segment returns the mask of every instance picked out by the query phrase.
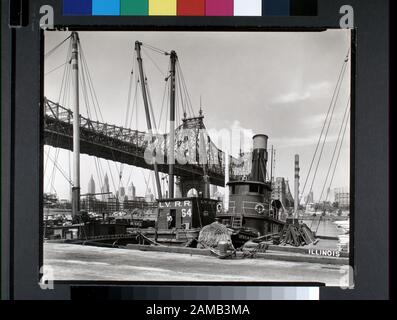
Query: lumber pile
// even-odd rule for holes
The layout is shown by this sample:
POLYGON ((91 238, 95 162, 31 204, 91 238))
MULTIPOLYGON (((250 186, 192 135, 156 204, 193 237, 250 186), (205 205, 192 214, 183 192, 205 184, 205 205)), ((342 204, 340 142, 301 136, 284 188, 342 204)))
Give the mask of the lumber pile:
POLYGON ((310 229, 306 224, 302 224, 286 223, 280 234, 279 239, 280 244, 284 245, 288 244, 296 247, 301 246, 308 245, 312 243, 316 243, 317 241, 314 236, 313 232, 310 229))

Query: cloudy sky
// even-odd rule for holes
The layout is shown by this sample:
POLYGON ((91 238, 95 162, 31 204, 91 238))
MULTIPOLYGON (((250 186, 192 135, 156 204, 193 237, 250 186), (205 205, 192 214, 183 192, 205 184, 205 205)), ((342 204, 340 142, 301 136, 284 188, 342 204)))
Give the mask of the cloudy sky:
MULTIPOLYGON (((177 52, 195 112, 199 110, 201 98, 207 128, 213 130, 242 128, 250 130, 251 134, 262 133, 269 135, 269 146, 273 145, 276 152, 275 175, 288 178, 292 189, 294 173, 294 155, 299 153, 301 161, 301 187, 305 180, 343 62, 350 46, 350 32, 346 30, 331 30, 324 32, 80 32, 80 38, 104 120, 108 123, 124 126, 126 119, 130 74, 134 64, 134 44, 136 40, 167 51, 173 50, 177 52)), ((350 63, 348 63, 345 77, 342 83, 333 118, 313 189, 316 201, 320 195, 350 93, 350 63)), ((155 114, 159 115, 162 104, 169 57, 144 49, 144 61, 155 114)), ((67 42, 45 58, 45 95, 54 102, 59 100, 64 67, 58 67, 65 63, 68 46, 67 42)), ((136 186, 138 195, 145 194, 150 172, 124 165, 121 183, 119 179, 120 164, 99 160, 103 170, 109 173, 111 190, 132 180, 136 186)), ((348 126, 338 166, 332 187, 349 187, 350 126, 348 126)), ((45 167, 44 191, 56 191, 60 198, 69 198, 70 192, 68 182, 58 171, 50 184, 54 164, 49 160, 45 167)), ((99 192, 100 181, 96 171, 94 158, 82 155, 81 185, 83 193, 87 192, 88 179, 93 175, 99 192)), ((45 44, 47 53, 70 34, 65 32, 46 32, 45 44)), ((134 129, 145 130, 146 124, 143 112, 142 98, 138 96, 138 109, 133 113, 134 120, 130 126, 134 129)), ((69 175, 69 152, 61 149, 57 158, 60 167, 69 175)), ((57 152, 54 148, 45 147, 45 159, 54 159, 57 152)), ((87 115, 82 98, 81 113, 87 115)), ((152 182, 148 185, 153 189, 152 182)))

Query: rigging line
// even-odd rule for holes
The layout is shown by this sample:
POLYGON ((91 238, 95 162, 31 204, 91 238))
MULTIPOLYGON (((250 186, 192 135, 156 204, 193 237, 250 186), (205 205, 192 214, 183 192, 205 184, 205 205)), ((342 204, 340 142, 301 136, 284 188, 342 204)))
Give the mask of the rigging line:
POLYGON ((185 103, 184 108, 184 112, 186 112, 188 108, 190 113, 189 116, 194 116, 194 114, 190 99, 190 98, 187 91, 187 87, 183 84, 181 75, 182 73, 181 67, 178 60, 177 71, 178 69, 178 78, 180 85, 181 95, 181 99, 183 98, 182 94, 184 94, 184 99, 185 103), (187 109, 186 107, 187 105, 187 109))
POLYGON ((72 175, 71 160, 71 152, 68 151, 67 154, 68 152, 68 166, 69 180, 72 181, 72 175))
MULTIPOLYGON (((116 186, 114 180, 113 174, 110 168, 110 164, 108 159, 106 159, 110 173, 112 181, 113 186, 116 192, 116 186)), ((116 168, 117 171, 119 171, 118 166, 117 168, 117 164, 118 163, 114 162, 114 164, 116 168)), ((96 109, 94 104, 94 110, 96 114, 96 115, 98 118, 98 114, 96 113, 96 109)), ((112 150, 112 154, 114 161, 115 161, 115 157, 113 152, 112 150)), ((95 103, 94 100, 93 103, 95 103)))
POLYGON ((88 95, 83 71, 82 73, 79 73, 79 79, 80 79, 82 95, 84 100, 88 119, 92 119, 92 117, 90 109, 89 99, 88 95))
POLYGON ((325 187, 327 184, 330 172, 335 158, 336 152, 338 148, 339 143, 343 129, 343 128, 345 124, 345 119, 347 115, 349 108, 350 100, 350 96, 349 98, 346 107, 343 117, 342 121, 335 146, 332 156, 331 160, 323 186, 320 196, 319 201, 321 202, 322 197, 325 189, 325 187))
MULTIPOLYGON (((52 190, 51 185, 52 187, 53 183, 52 184, 55 169, 55 165, 54 167, 53 165, 51 173, 49 177, 49 179, 47 185, 49 185, 50 187, 50 193, 52 190)), ((55 156, 56 156, 58 149, 55 149, 55 156)), ((53 163, 54 165, 54 162, 53 163)))
MULTIPOLYGON (((342 85, 342 81, 341 80, 337 93, 331 113, 327 128, 327 129, 324 136, 324 140, 321 148, 319 157, 314 174, 310 189, 309 193, 310 192, 312 191, 316 175, 318 171, 319 166, 323 153, 323 152, 327 138, 327 137, 329 130, 333 117, 336 106, 339 96, 340 90, 342 85)), ((345 70, 346 72, 346 63, 345 66, 342 79, 344 78, 345 70)))
MULTIPOLYGON (((58 169, 58 170, 71 186, 73 186, 73 185, 72 181, 68 179, 68 178, 62 169, 58 166, 56 162, 58 161, 56 160, 54 160, 50 155, 49 158, 53 163, 54 164, 54 168, 58 169)), ((54 189, 55 191, 55 188, 54 189)))
POLYGON ((160 117, 159 117, 157 126, 159 129, 160 131, 161 125, 163 112, 165 101, 165 97, 168 87, 168 78, 165 83, 163 95, 161 109, 160 113, 160 117))
MULTIPOLYGON (((55 169, 57 165, 56 165, 58 162, 60 150, 58 147, 55 160, 54 165, 54 171, 55 169)), ((55 182, 56 178, 56 172, 55 170, 51 184, 54 190, 55 191, 56 191, 54 187, 55 182)), ((51 158, 50 159, 51 161, 51 158)))
POLYGON ((178 68, 179 68, 182 80, 188 100, 191 110, 193 114, 193 117, 195 117, 195 112, 194 114, 193 106, 191 100, 191 99, 187 86, 182 68, 180 64, 180 60, 178 58, 177 62, 178 68))
POLYGON ((100 173, 99 163, 97 161, 96 157, 94 157, 94 162, 96 170, 97 176, 99 182, 98 184, 100 188, 101 193, 103 189, 103 188, 101 172, 100 173))
POLYGON ((130 181, 131 181, 132 174, 134 170, 134 168, 135 167, 131 166, 131 170, 129 176, 129 178, 128 178, 126 186, 127 186, 127 190, 128 190, 130 181))
POLYGON ((166 51, 162 49, 160 49, 145 43, 142 43, 142 46, 162 54, 168 55, 170 54, 166 51))
POLYGON ((65 82, 63 82, 61 87, 59 96, 58 101, 61 105, 65 105, 65 103, 69 94, 70 88, 71 69, 71 65, 70 63, 66 66, 65 71, 65 78, 62 80, 65 82))
POLYGON ((54 72, 64 66, 69 63, 68 61, 51 70, 44 74, 46 76, 54 72))
MULTIPOLYGON (((92 102, 94 111, 96 118, 96 120, 99 120, 97 109, 95 106, 95 101, 94 101, 91 89, 89 86, 89 82, 88 77, 89 72, 87 69, 87 65, 84 59, 84 62, 83 60, 82 51, 80 51, 80 58, 82 62, 81 74, 83 87, 85 91, 86 99, 86 109, 89 110, 90 106, 89 99, 91 95, 91 97, 92 102), (90 95, 89 97, 88 93, 89 91, 90 95), (87 88, 87 84, 88 82, 88 86, 87 88)), ((89 115, 89 118, 92 119, 92 115, 89 115)))
MULTIPOLYGON (((81 70, 81 72, 79 72, 79 76, 81 87, 83 93, 83 97, 85 104, 88 119, 92 119, 92 117, 90 108, 89 97, 86 82, 84 70, 84 65, 82 65, 81 70)), ((81 58, 81 53, 80 55, 80 60, 81 58)))
POLYGON ((92 79, 91 74, 89 69, 88 64, 86 60, 85 53, 80 41, 79 42, 79 43, 81 54, 83 64, 87 74, 88 81, 88 85, 95 107, 95 103, 96 101, 96 106, 98 109, 98 110, 100 117, 100 121, 104 122, 104 119, 101 110, 98 98, 96 92, 94 88, 92 79))
POLYGON ((126 116, 125 127, 128 127, 129 120, 130 118, 131 106, 132 94, 132 90, 134 81, 135 73, 134 75, 135 65, 135 60, 136 60, 135 56, 135 52, 134 51, 133 58, 132 67, 129 78, 129 82, 127 100, 127 107, 126 116))
MULTIPOLYGON (((154 175, 155 175, 154 171, 152 171, 150 172, 151 176, 152 180, 151 178, 152 186, 153 190, 156 190, 156 183, 154 175)), ((159 192, 162 193, 162 191, 159 192)), ((152 203, 152 198, 151 201, 152 203)))
MULTIPOLYGON (((128 123, 129 125, 130 113, 131 111, 131 118, 132 116, 131 103, 132 93, 132 89, 134 77, 134 71, 135 63, 134 65, 135 59, 135 55, 133 55, 133 66, 130 74, 129 81, 128 91, 127 102, 127 106, 126 117, 124 126, 125 128, 129 128, 128 123)), ((124 165, 125 164, 121 163, 120 168, 121 171, 123 171, 124 167, 124 165)))
MULTIPOLYGON (((171 109, 170 102, 170 90, 168 90, 167 93, 166 108, 166 112, 164 117, 165 119, 164 130, 165 134, 168 130, 169 124, 169 119, 168 115, 170 114, 170 107, 171 109)), ((171 86, 171 85, 172 84, 168 85, 171 86)))
POLYGON ((46 53, 45 53, 44 57, 47 58, 60 47, 69 39, 71 38, 71 35, 69 35, 69 36, 57 45, 52 49, 50 50, 46 53))
MULTIPOLYGON (((136 82, 134 95, 134 99, 132 104, 132 108, 129 121, 128 127, 131 129, 132 129, 132 123, 134 116, 134 111, 136 114, 136 119, 138 116, 136 109, 137 111, 137 96, 138 84, 139 86, 138 82, 136 82)), ((137 125, 136 126, 135 130, 137 131, 138 130, 137 125)))
POLYGON ((143 54, 147 57, 149 58, 156 68, 165 79, 165 74, 158 65, 148 52, 146 50, 142 50, 143 54))
POLYGON ((65 82, 70 69, 70 64, 71 52, 72 46, 70 41, 66 57, 66 61, 67 60, 69 64, 64 68, 64 71, 61 84, 60 89, 58 100, 58 104, 61 102, 62 92, 63 89, 66 82, 65 82))
POLYGON ((117 191, 115 181, 114 183, 114 179, 112 171, 110 167, 109 160, 106 160, 106 163, 107 161, 109 171, 111 178, 113 186, 115 192, 117 191))
POLYGON ((99 184, 100 190, 102 190, 101 181, 101 179, 99 174, 99 170, 95 157, 94 159, 94 163, 96 171, 98 182, 99 180, 99 184))
MULTIPOLYGON (((165 78, 165 85, 163 95, 161 111, 159 121, 158 127, 160 131, 161 127, 163 114, 164 105, 166 105, 166 109, 165 120, 166 123, 168 113, 168 104, 170 97, 169 98, 170 85, 171 85, 169 80, 170 78, 170 76, 169 76, 165 78), (169 100, 166 100, 166 94, 168 94, 167 99, 169 100)), ((164 132, 168 131, 167 130, 166 124, 164 126, 164 132)), ((168 67, 169 70, 171 67, 171 62, 169 62, 168 67)))
POLYGON ((141 171, 144 178, 145 183, 146 187, 145 194, 147 194, 148 188, 148 182, 146 178, 146 176, 144 172, 145 171, 141 171))
MULTIPOLYGON (((101 121, 104 122, 103 117, 99 103, 99 101, 93 85, 93 83, 89 69, 88 65, 86 61, 85 54, 82 46, 80 40, 78 42, 81 53, 82 61, 83 65, 84 64, 87 75, 90 92, 93 100, 94 106, 95 109, 95 101, 97 106, 101 121)), ((115 156, 113 150, 111 152, 116 169, 119 173, 119 169, 116 162, 115 161, 115 156)), ((110 168, 109 161, 109 160, 107 160, 109 166, 110 168)), ((110 139, 109 137, 106 138, 110 139)), ((112 179, 113 181, 113 176, 112 179)), ((113 183, 114 185, 114 180, 113 183)))
POLYGON ((147 92, 148 100, 149 104, 150 112, 152 119, 154 127, 154 132, 157 133, 158 133, 157 130, 156 121, 154 113, 153 108, 151 97, 150 91, 147 78, 145 74, 145 87, 147 92))
POLYGON ((183 114, 187 113, 186 112, 186 109, 183 100, 183 89, 181 83, 180 75, 179 72, 179 68, 176 68, 178 77, 177 78, 177 85, 179 89, 178 91, 177 89, 177 94, 179 93, 180 98, 182 107, 183 114))
POLYGON ((330 104, 328 108, 327 114, 324 122, 322 128, 313 156, 305 181, 302 191, 302 196, 303 196, 312 169, 320 144, 326 124, 328 120, 329 115, 332 108, 333 102, 334 101, 338 86, 341 81, 342 76, 344 68, 345 68, 346 62, 344 61, 341 68, 340 73, 339 73, 336 85, 334 89, 330 104))
POLYGON ((131 72, 129 82, 128 94, 127 99, 127 107, 125 123, 125 127, 128 127, 129 117, 130 119, 131 105, 132 94, 133 76, 133 72, 131 72))
MULTIPOLYGON (((43 175, 45 177, 46 172, 49 160, 48 162, 48 155, 47 153, 47 157, 45 161, 43 175)), ((51 150, 51 146, 48 146, 48 152, 49 154, 51 150)), ((43 147, 43 149, 45 153, 45 149, 43 147)))
MULTIPOLYGON (((350 112, 349 112, 347 117, 345 126, 344 131, 343 133, 341 142, 339 148, 337 157, 331 178, 330 182, 329 187, 330 188, 333 182, 333 181, 335 174, 342 148, 345 135, 346 131, 349 121, 350 116, 350 112)), ((327 192, 326 200, 324 201, 327 201, 328 197, 329 194, 327 192)))

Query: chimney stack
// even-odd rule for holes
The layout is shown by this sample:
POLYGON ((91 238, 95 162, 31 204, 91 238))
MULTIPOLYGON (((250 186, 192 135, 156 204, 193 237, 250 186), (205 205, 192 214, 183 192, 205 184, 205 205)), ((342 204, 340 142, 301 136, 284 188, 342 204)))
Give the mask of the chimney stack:
POLYGON ((253 137, 253 150, 252 159, 251 180, 253 181, 266 182, 266 166, 268 157, 267 148, 268 136, 263 134, 258 134, 253 137))

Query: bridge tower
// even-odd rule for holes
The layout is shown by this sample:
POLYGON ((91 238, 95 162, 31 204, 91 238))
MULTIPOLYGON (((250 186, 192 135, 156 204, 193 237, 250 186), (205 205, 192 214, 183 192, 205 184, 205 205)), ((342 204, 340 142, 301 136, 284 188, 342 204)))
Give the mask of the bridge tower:
POLYGON ((192 189, 195 189, 198 193, 203 195, 203 197, 208 198, 210 197, 210 186, 208 174, 206 169, 207 169, 208 162, 207 155, 203 156, 206 152, 206 145, 207 141, 204 140, 208 137, 204 133, 205 128, 203 120, 204 118, 203 112, 201 106, 198 117, 193 117, 187 118, 185 113, 185 117, 181 120, 183 121, 182 128, 188 132, 189 132, 189 143, 194 143, 195 145, 190 145, 188 150, 195 150, 196 160, 203 168, 203 176, 180 176, 178 179, 178 185, 180 193, 183 197, 187 197, 188 192, 192 189))

